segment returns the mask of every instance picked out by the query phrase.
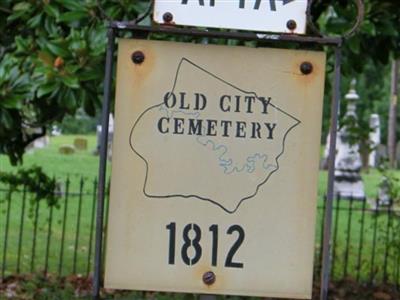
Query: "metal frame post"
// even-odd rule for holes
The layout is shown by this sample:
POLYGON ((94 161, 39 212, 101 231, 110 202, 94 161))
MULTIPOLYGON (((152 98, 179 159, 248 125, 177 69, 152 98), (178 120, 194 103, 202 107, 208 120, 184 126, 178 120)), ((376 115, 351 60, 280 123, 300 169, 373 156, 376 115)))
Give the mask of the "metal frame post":
POLYGON ((104 209, 107 159, 108 137, 109 118, 111 97, 112 79, 113 62, 115 38, 115 28, 109 27, 107 35, 108 40, 107 45, 104 87, 103 95, 101 140, 100 149, 100 160, 98 178, 98 195, 96 215, 95 254, 93 284, 93 299, 96 300, 100 298, 100 290, 102 278, 102 255, 103 233, 104 209))
POLYGON ((320 299, 323 300, 327 300, 328 296, 330 269, 331 238, 332 215, 334 195, 334 174, 335 168, 336 146, 337 133, 340 98, 341 61, 341 44, 335 47, 335 66, 333 82, 333 92, 331 104, 330 138, 329 151, 328 174, 327 193, 325 211, 325 215, 323 247, 322 267, 321 276, 320 299))

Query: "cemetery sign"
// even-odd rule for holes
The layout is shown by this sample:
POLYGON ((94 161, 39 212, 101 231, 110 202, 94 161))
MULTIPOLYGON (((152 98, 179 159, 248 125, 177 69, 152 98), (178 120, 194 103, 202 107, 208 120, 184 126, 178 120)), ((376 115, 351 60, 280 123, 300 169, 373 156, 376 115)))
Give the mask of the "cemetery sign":
POLYGON ((214 0, 155 0, 154 9, 154 21, 161 24, 170 24, 220 28, 225 28, 266 32, 294 33, 301 34, 305 34, 307 4, 307 0, 226 0, 222 1, 214 0))
POLYGON ((107 242, 105 286, 109 288, 276 297, 306 298, 311 296, 314 240, 323 91, 325 68, 325 53, 312 51, 185 44, 171 42, 119 39, 113 161, 107 242))

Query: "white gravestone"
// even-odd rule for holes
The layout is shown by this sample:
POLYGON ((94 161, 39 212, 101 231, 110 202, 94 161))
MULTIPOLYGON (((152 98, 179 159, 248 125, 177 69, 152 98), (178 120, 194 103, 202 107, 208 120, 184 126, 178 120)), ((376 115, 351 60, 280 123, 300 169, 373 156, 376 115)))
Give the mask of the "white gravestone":
MULTIPOLYGON (((110 112, 109 117, 108 136, 108 156, 110 159, 111 155, 111 145, 113 140, 114 126, 114 119, 112 114, 110 112)), ((97 144, 95 153, 98 154, 100 150, 101 140, 102 126, 98 124, 96 128, 97 144)))
MULTIPOLYGON (((42 135, 44 136, 39 137, 34 140, 26 147, 26 151, 29 152, 30 152, 35 149, 42 149, 48 146, 50 142, 49 136, 45 135, 42 135)), ((26 133, 26 134, 30 135, 37 134, 39 135, 44 133, 43 129, 38 127, 37 128, 25 127, 24 129, 26 133)))
POLYGON ((387 177, 383 177, 379 185, 378 190, 378 204, 381 206, 388 206, 392 205, 392 199, 390 195, 390 185, 389 181, 387 177))
POLYGON ((380 122, 379 115, 377 114, 371 114, 369 122, 370 127, 372 130, 369 135, 370 144, 372 149, 372 150, 369 155, 369 166, 372 167, 377 167, 379 163, 378 159, 377 158, 377 148, 380 143, 381 139, 380 130, 380 122))
POLYGON ((33 143, 33 148, 38 149, 42 149, 48 146, 50 141, 49 137, 47 135, 42 137, 41 137, 34 140, 33 143))
POLYGON ((330 131, 327 135, 322 159, 321 160, 320 168, 324 170, 328 170, 329 153, 330 137, 330 131))
MULTIPOLYGON (((334 191, 336 195, 340 195, 341 198, 345 198, 364 199, 365 197, 364 187, 360 173, 362 166, 361 157, 359 151, 359 145, 350 143, 348 139, 349 137, 348 128, 344 125, 338 132, 337 144, 336 146, 337 152, 335 162, 335 172, 334 191)), ((356 82, 354 79, 351 84, 351 89, 345 97, 347 101, 347 106, 345 116, 345 118, 357 118, 356 113, 356 102, 359 98, 359 97, 355 89, 356 82)))

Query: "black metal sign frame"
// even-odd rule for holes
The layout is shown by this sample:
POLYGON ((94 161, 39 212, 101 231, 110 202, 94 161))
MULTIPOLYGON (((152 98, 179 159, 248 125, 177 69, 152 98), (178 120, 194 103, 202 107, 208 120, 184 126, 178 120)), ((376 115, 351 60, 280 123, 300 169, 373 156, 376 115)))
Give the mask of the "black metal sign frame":
POLYGON ((337 131, 338 123, 338 114, 340 99, 341 69, 341 51, 343 42, 357 31, 363 19, 364 7, 362 0, 356 0, 358 14, 356 21, 352 28, 342 36, 336 37, 325 36, 318 32, 312 21, 311 14, 311 7, 314 0, 308 0, 307 24, 316 35, 274 34, 264 34, 249 32, 206 30, 173 27, 169 26, 142 26, 137 24, 151 12, 151 5, 145 14, 134 21, 111 21, 108 26, 106 59, 102 111, 102 130, 101 134, 98 193, 96 217, 95 255, 92 296, 94 300, 100 299, 100 291, 102 283, 102 255, 104 230, 104 208, 105 196, 108 135, 108 130, 110 107, 112 97, 111 92, 114 61, 115 40, 119 32, 128 31, 132 33, 134 37, 139 38, 147 37, 150 33, 161 33, 178 36, 229 39, 248 41, 261 41, 274 43, 278 42, 292 44, 313 45, 317 44, 332 47, 334 51, 334 61, 333 92, 331 102, 329 156, 328 169, 328 176, 323 235, 323 248, 322 259, 320 299, 327 300, 330 269, 331 235, 332 212, 334 193, 333 187, 334 179, 334 169, 337 131))

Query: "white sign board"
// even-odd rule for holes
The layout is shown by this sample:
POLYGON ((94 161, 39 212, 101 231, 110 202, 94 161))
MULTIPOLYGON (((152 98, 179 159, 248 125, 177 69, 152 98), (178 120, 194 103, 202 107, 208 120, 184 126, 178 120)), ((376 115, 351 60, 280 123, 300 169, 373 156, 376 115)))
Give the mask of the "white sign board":
POLYGON ((107 241, 105 283, 106 288, 275 297, 311 299, 312 286, 315 224, 325 63, 324 52, 292 50, 184 44, 171 42, 119 39, 110 204, 107 241), (312 65, 312 72, 306 75, 299 70, 304 61, 312 65), (134 53, 142 53, 144 60, 140 63, 132 63, 131 58, 134 53))
POLYGON ((155 0, 154 11, 154 21, 161 24, 168 24, 220 28, 224 28, 268 32, 274 32, 304 34, 306 29, 306 20, 307 0, 155 0))

